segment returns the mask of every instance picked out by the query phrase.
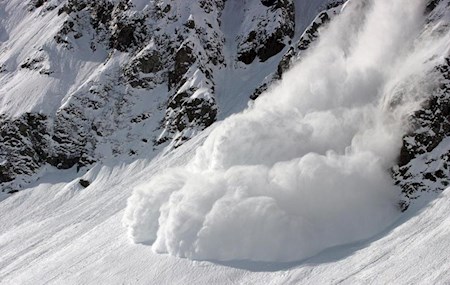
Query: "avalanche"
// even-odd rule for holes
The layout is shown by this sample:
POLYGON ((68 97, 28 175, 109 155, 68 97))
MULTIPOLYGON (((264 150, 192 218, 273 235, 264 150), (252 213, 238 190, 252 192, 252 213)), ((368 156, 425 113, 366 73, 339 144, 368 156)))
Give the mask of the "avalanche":
POLYGON ((77 166, 65 170, 44 161, 9 184, 0 184, 0 284, 314 284, 448 284, 450 279, 450 242, 449 133, 450 72, 449 0, 350 0, 341 11, 341 0, 278 0, 284 3, 295 3, 295 35, 280 38, 286 46, 281 52, 262 63, 258 56, 248 66, 237 59, 243 51, 264 50, 264 43, 280 24, 293 28, 292 10, 278 9, 256 0, 130 0, 130 8, 104 11, 103 3, 121 6, 123 0, 2 0, 0 6, 0 179, 6 170, 26 172, 28 162, 37 155, 70 155, 70 151, 95 150, 96 161, 77 170, 77 166), (174 141, 155 147, 152 140, 159 137, 165 113, 184 120, 183 109, 166 109, 187 85, 195 85, 188 95, 209 100, 209 94, 216 99, 218 122, 200 132, 180 131, 183 144, 175 149, 163 148, 174 141), (144 37, 137 25, 138 42, 125 52, 115 49, 116 20, 132 21, 144 16, 149 35, 144 37), (166 74, 174 71, 177 51, 190 41, 196 62, 178 65, 190 68, 169 92, 166 74), (229 116, 244 109, 254 89, 278 79, 278 66, 287 58, 292 69, 241 113, 229 116), (139 63, 151 61, 156 50, 166 67, 154 73, 142 73, 139 63), (413 188, 409 210, 399 212, 400 191, 419 184, 426 192, 413 188), (97 30, 90 25, 100 14, 111 20, 97 30), (404 165, 396 157, 408 146, 413 146, 404 165), (81 4, 81 10, 59 14, 61 7, 81 4), (93 138, 93 143, 79 147, 81 130, 82 138, 93 138), (59 34, 73 50, 55 41, 59 34), (259 33, 253 43, 247 43, 254 31, 259 33), (209 60, 214 57, 225 59, 216 65, 209 60), (48 124, 50 131, 42 135, 43 124, 48 124), (202 72, 212 70, 209 80, 202 72), (195 29, 187 21, 194 18, 195 29), (67 30, 73 20, 74 30, 67 30))
POLYGON ((227 118, 216 127, 186 166, 170 169, 138 187, 129 199, 123 221, 132 240, 138 243, 150 243, 154 251, 192 259, 211 260, 295 261, 309 257, 327 248, 366 239, 382 231, 399 217, 398 200, 399 189, 393 186, 389 171, 394 164, 401 145, 402 136, 407 130, 406 118, 416 110, 428 91, 433 90, 433 67, 443 60, 440 56, 448 47, 448 34, 436 36, 424 28, 424 3, 420 1, 380 1, 350 1, 341 13, 322 34, 321 39, 305 58, 284 76, 282 81, 266 93, 245 111, 227 118))

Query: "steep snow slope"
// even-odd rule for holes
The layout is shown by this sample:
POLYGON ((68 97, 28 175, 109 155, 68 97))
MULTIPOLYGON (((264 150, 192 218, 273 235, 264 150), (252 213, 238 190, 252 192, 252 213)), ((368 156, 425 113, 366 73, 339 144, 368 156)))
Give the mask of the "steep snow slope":
POLYGON ((63 175, 59 172, 55 175, 47 174, 38 186, 13 196, 2 202, 0 221, 0 284, 213 284, 217 283, 238 284, 366 284, 371 282, 375 284, 446 284, 450 279, 449 270, 450 227, 449 210, 450 190, 444 191, 442 195, 419 212, 413 209, 401 216, 394 226, 370 240, 328 250, 311 259, 293 263, 256 263, 237 261, 224 263, 191 261, 153 253, 149 246, 131 244, 121 223, 125 201, 134 186, 166 167, 182 164, 193 155, 191 150, 203 140, 199 138, 174 152, 169 158, 156 159, 152 162, 140 161, 127 165, 98 167, 83 176, 94 183, 84 190, 74 178, 77 174, 70 170, 63 175))

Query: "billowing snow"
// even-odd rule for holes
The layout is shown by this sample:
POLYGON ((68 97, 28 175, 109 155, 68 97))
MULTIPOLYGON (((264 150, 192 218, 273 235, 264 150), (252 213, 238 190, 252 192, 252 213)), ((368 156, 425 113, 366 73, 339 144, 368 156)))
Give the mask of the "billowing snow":
MULTIPOLYGON (((145 155, 132 163, 111 159, 85 173, 47 169, 37 176, 39 180, 12 196, 0 194, 0 284, 315 284, 448 284, 450 277, 450 188, 420 211, 421 204, 401 215, 396 209, 397 191, 391 184, 388 171, 397 154, 403 129, 402 118, 411 111, 432 82, 427 76, 428 69, 442 59, 438 55, 448 54, 450 37, 433 38, 426 33, 417 36, 422 20, 416 9, 419 1, 403 0, 392 1, 380 0, 370 14, 354 14, 360 1, 352 0, 344 13, 349 17, 338 18, 316 49, 288 74, 280 85, 258 99, 255 105, 246 111, 212 127, 174 151, 151 160, 145 155), (218 259, 230 261, 195 261, 157 254, 153 251, 199 259, 218 259), (80 178, 91 182, 86 189, 79 184, 80 178), (271 262, 237 261, 232 259, 266 260, 271 262), (143 244, 131 244, 126 232, 135 240, 143 244)), ((56 88, 57 80, 18 69, 0 76, 13 76, 12 83, 0 87, 2 111, 14 115, 29 111, 52 112, 67 100, 64 94, 69 94, 90 76, 97 76, 104 55, 97 54, 83 61, 65 62, 54 65, 56 74, 72 70, 61 81, 72 80, 73 84, 56 88), (26 86, 36 86, 45 91, 27 102, 26 86), (14 85, 28 79, 29 85, 14 85)), ((58 28, 60 19, 49 21, 56 12, 48 13, 44 22, 25 17, 27 1, 3 1, 0 6, 0 41, 6 41, 11 34, 19 38, 17 46, 1 45, 2 57, 11 59, 5 66, 8 70, 23 61, 34 42, 19 36, 21 31, 34 35, 39 29, 58 28), (16 10, 18 17, 5 17, 16 10)), ((225 116, 242 107, 238 92, 249 79, 230 68, 218 89, 225 116)), ((319 1, 297 0, 296 9, 309 11, 303 20, 306 26, 314 18, 319 1)), ((255 63, 248 74, 262 75, 268 71, 255 63)), ((149 99, 138 108, 155 105, 155 99, 149 99)), ((147 0, 135 0, 136 7, 144 8, 147 0)), ((43 44, 53 39, 44 37, 36 41, 43 44)), ((46 54, 53 55, 59 52, 51 48, 46 54)), ((153 128, 139 130, 143 135, 153 128)), ((108 64, 118 65, 120 58, 108 64)))
POLYGON ((151 243, 154 251, 192 259, 213 260, 291 261, 304 259, 330 247, 369 238, 389 226, 399 216, 397 190, 392 184, 388 168, 394 165, 405 129, 404 124, 406 116, 415 110, 423 96, 433 83, 426 77, 441 58, 432 55, 442 53, 448 46, 448 38, 435 38, 422 34, 423 4, 418 1, 401 1, 379 0, 368 5, 358 1, 351 2, 323 35, 317 46, 304 60, 285 75, 282 82, 259 99, 247 110, 226 119, 216 127, 186 166, 170 169, 138 187, 128 201, 124 222, 133 241, 139 243, 151 243))
POLYGON ((9 285, 64 284, 265 284, 415 284, 446 284, 450 278, 450 215, 450 188, 428 206, 419 212, 411 209, 386 231, 369 240, 327 250, 317 256, 300 262, 288 263, 258 263, 235 261, 220 263, 182 259, 152 253, 150 246, 130 243, 121 224, 126 198, 140 181, 151 178, 156 172, 167 167, 183 164, 192 156, 189 152, 199 144, 198 137, 169 155, 152 161, 144 160, 130 164, 96 167, 81 178, 91 181, 91 185, 84 189, 78 184, 78 174, 74 171, 47 173, 36 185, 32 185, 29 190, 20 192, 1 202, 0 213, 0 283, 9 285))

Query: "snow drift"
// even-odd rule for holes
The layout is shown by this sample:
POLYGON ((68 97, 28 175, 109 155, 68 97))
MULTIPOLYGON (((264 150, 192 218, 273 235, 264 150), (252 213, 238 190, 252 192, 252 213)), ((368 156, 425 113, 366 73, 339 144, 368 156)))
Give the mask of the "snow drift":
POLYGON ((395 163, 403 135, 407 129, 406 120, 433 86, 430 74, 435 64, 443 59, 436 54, 444 54, 446 35, 436 36, 431 29, 424 29, 424 1, 398 0, 379 0, 375 1, 349 1, 340 17, 336 18, 322 34, 321 39, 303 60, 286 74, 281 82, 262 96, 244 112, 230 117, 218 124, 187 166, 168 170, 136 189, 128 201, 124 222, 133 241, 139 243, 151 243, 154 251, 195 259, 222 260, 290 261, 303 259, 329 247, 368 238, 381 231, 394 221, 399 212, 397 206, 398 190, 392 185, 389 170, 395 163))

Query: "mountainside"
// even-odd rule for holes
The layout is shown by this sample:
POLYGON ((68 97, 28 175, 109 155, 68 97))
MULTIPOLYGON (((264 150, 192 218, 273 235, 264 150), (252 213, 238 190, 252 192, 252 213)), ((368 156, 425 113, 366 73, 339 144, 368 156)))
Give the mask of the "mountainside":
POLYGON ((167 145, 170 149, 176 147, 216 121, 244 108, 251 95, 275 70, 283 55, 300 41, 301 33, 327 1, 298 1, 295 6, 293 0, 229 2, 226 6, 224 1, 199 1, 194 3, 183 1, 76 1, 2 1, 0 71, 1 127, 0 182, 7 191, 21 190, 47 164, 61 169, 90 167, 94 163, 113 157, 132 160, 142 156, 152 157, 167 145))
POLYGON ((256 284, 387 284, 446 284, 450 281, 448 200, 450 180, 450 0, 319 0, 198 0, 98 0, 0 0, 0 283, 9 284, 150 284, 200 284, 223 283, 256 284))
MULTIPOLYGON (((200 1, 194 4, 180 1, 105 1, 93 3, 81 1, 5 1, 2 5, 0 71, 1 90, 0 181, 3 193, 14 193, 37 179, 48 165, 61 169, 76 168, 85 171, 94 164, 115 157, 123 161, 130 161, 143 156, 151 158, 164 149, 168 150, 175 148, 216 121, 243 109, 250 98, 255 99, 281 76, 309 47, 318 37, 320 28, 326 25, 342 9, 343 1, 250 1, 246 2, 200 1)), ((449 174, 448 163, 429 167, 434 160, 448 160, 445 139, 449 135, 448 110, 448 59, 435 68, 441 73, 440 87, 411 119, 412 129, 404 141, 399 160, 399 167, 394 167, 393 178, 404 190, 403 209, 422 191, 441 190, 447 186, 449 174), (418 158, 433 151, 432 157, 418 158)), ((445 19, 447 1, 428 1, 426 11, 428 26, 445 19)))

